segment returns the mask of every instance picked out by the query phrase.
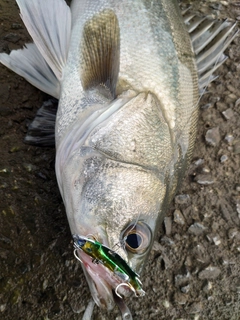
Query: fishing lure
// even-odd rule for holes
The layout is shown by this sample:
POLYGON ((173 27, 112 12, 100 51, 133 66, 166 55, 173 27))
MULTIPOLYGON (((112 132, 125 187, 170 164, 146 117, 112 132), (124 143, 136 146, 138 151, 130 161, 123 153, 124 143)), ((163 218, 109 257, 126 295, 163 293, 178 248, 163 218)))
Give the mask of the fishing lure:
POLYGON ((77 249, 81 250, 93 258, 93 263, 99 263, 103 265, 110 270, 122 280, 125 281, 116 287, 115 292, 120 298, 122 298, 117 291, 120 286, 127 286, 134 292, 136 297, 143 296, 145 293, 142 288, 142 284, 139 278, 139 275, 133 271, 127 263, 117 253, 106 246, 102 244, 95 239, 90 239, 86 237, 77 235, 73 235, 75 249, 74 254, 77 259, 81 261, 76 255, 76 251, 77 249))

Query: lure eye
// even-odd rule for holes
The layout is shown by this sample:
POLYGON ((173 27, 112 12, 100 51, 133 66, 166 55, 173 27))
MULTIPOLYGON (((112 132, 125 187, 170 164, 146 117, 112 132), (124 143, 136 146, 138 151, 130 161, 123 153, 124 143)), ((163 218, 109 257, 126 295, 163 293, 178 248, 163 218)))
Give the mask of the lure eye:
POLYGON ((149 228, 146 224, 142 222, 138 222, 137 224, 132 224, 125 229, 123 233, 123 238, 125 242, 125 246, 127 250, 133 253, 140 254, 144 253, 148 248, 151 242, 151 232, 149 228))

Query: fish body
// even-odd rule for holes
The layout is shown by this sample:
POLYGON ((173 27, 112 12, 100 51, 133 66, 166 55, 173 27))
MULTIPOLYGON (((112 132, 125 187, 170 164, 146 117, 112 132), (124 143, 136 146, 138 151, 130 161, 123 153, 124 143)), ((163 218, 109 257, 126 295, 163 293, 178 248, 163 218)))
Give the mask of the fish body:
MULTIPOLYGON (((117 300, 116 295, 128 296, 134 291, 123 276, 125 270, 134 277, 142 271, 156 234, 169 205, 183 178, 191 159, 197 128, 199 91, 198 72, 192 43, 181 15, 177 1, 161 0, 101 0, 95 1, 73 0, 70 9, 63 0, 52 0, 51 8, 46 0, 17 0, 23 20, 34 41, 24 49, 11 53, 9 57, 5 54, 0 54, 0 61, 39 88, 59 99, 55 129, 56 147, 56 173, 59 187, 65 206, 71 231, 76 239, 83 239, 88 245, 83 251, 80 246, 76 246, 76 254, 81 262, 93 297, 98 306, 111 310, 117 300), (118 259, 110 259, 110 255, 116 251, 118 259), (104 250, 104 260, 100 256, 104 250), (123 268, 116 264, 119 260, 123 268), (113 293, 118 288, 119 292, 113 293)), ((140 279, 132 281, 141 293, 140 279)))
MULTIPOLYGON (((72 234, 86 235, 91 234, 105 245, 112 248, 124 241, 124 231, 132 225, 137 231, 138 222, 143 222, 150 230, 147 249, 140 255, 141 245, 133 253, 126 250, 125 246, 119 246, 118 252, 137 273, 141 272, 159 225, 186 169, 192 152, 195 136, 198 111, 198 80, 193 49, 176 1, 76 1, 72 2, 72 31, 68 59, 64 71, 56 124, 56 171, 59 185, 65 205, 72 234)), ((108 288, 112 287, 104 280, 99 281, 97 269, 89 271, 88 257, 85 268, 92 294, 96 285, 99 292, 108 291, 108 297, 103 304, 99 298, 100 294, 93 294, 98 305, 105 305, 110 309, 112 305, 112 295, 108 288)), ((84 265, 84 253, 80 253, 84 265)))

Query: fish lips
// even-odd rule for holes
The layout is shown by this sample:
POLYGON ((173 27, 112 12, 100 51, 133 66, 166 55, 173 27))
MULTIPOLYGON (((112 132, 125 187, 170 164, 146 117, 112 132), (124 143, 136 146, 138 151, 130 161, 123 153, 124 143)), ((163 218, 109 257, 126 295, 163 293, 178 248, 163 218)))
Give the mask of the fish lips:
MULTIPOLYGON (((106 309, 109 311, 113 309, 116 303, 115 299, 116 295, 115 290, 119 284, 121 284, 125 282, 105 266, 99 263, 95 263, 87 254, 80 250, 77 250, 77 253, 82 263, 82 267, 90 289, 93 298, 96 304, 101 308, 106 309)), ((133 293, 133 291, 125 285, 118 288, 117 293, 124 297, 130 297, 133 293)))

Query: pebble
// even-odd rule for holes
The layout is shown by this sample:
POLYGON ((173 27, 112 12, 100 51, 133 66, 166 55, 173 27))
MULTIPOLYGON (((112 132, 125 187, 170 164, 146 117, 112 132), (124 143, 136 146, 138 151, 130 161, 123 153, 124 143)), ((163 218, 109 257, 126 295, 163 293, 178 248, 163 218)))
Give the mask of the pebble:
POLYGON ((228 156, 226 155, 222 155, 220 158, 220 162, 223 163, 228 160, 228 156))
POLYGON ((47 289, 48 285, 48 281, 46 278, 43 282, 42 287, 43 291, 45 291, 47 289))
POLYGON ((205 136, 206 142, 210 145, 215 147, 216 146, 219 144, 221 138, 220 134, 219 129, 218 127, 210 129, 209 129, 206 134, 205 136))
POLYGON ((203 288, 203 290, 206 294, 207 293, 212 290, 213 287, 212 282, 209 281, 203 288))
POLYGON ((234 115, 234 113, 232 109, 230 108, 229 108, 221 113, 223 114, 223 115, 226 120, 230 120, 234 115))
POLYGON ((239 192, 240 192, 240 184, 237 184, 236 187, 236 191, 239 192))
POLYGON ((206 109, 204 110, 212 108, 213 104, 212 103, 208 103, 206 104, 202 106, 201 105, 201 109, 206 109))
POLYGON ((196 160, 194 164, 197 166, 199 166, 203 164, 204 164, 204 159, 199 158, 201 159, 196 160))
POLYGON ((175 196, 175 203, 183 205, 181 204, 190 204, 190 196, 187 194, 183 194, 175 196))
POLYGON ((174 222, 180 225, 184 225, 185 224, 185 220, 180 210, 176 209, 173 214, 174 218, 174 220, 173 218, 174 222))
POLYGON ((213 177, 209 174, 201 174, 197 175, 194 179, 194 182, 195 180, 198 184, 205 185, 210 185, 214 183, 215 183, 215 181, 213 177))
POLYGON ((191 233, 198 236, 199 235, 200 235, 206 230, 206 226, 205 228, 202 224, 196 222, 190 226, 188 230, 191 233))
POLYGON ((228 141, 226 142, 230 145, 232 145, 232 144, 234 140, 234 138, 232 134, 227 134, 224 139, 226 141, 228 141))
POLYGON ((19 146, 16 146, 12 147, 9 151, 10 153, 14 153, 20 151, 20 147, 19 146))
POLYGON ((211 235, 207 235, 207 237, 209 241, 214 243, 214 244, 218 246, 219 245, 221 244, 221 240, 219 236, 220 235, 216 235, 210 234, 211 235))
POLYGON ((156 241, 154 241, 152 248, 153 251, 162 252, 164 252, 164 248, 161 244, 156 241))
POLYGON ((228 238, 230 239, 237 238, 235 239, 240 240, 240 232, 235 228, 231 228, 230 230, 229 228, 228 234, 228 238))
MULTIPOLYGON (((240 104, 240 98, 238 99, 237 99, 235 103, 235 107, 238 107, 240 104)), ((240 18, 240 17, 239 16, 239 18, 240 18)))
POLYGON ((4 312, 6 308, 7 304, 5 303, 6 304, 1 304, 0 307, 0 312, 4 312))
POLYGON ((187 295, 180 292, 176 292, 174 295, 174 299, 178 304, 183 305, 187 303, 188 297, 187 295))
POLYGON ((203 280, 204 279, 215 279, 219 276, 221 272, 220 268, 216 267, 208 266, 210 267, 208 267, 200 272, 199 273, 199 279, 203 280))
POLYGON ((7 34, 4 38, 4 40, 6 40, 13 43, 17 43, 21 38, 20 36, 14 33, 11 33, 7 34))
POLYGON ((8 168, 4 168, 0 169, 0 176, 4 177, 10 174, 11 172, 12 171, 8 168))
POLYGON ((167 309, 169 308, 171 304, 170 303, 168 300, 164 300, 163 302, 163 306, 167 309))
POLYGON ((233 150, 234 154, 240 154, 240 140, 235 140, 233 143, 233 150))
POLYGON ((171 245, 171 246, 175 244, 175 242, 170 238, 166 236, 164 236, 161 238, 161 242, 167 244, 167 245, 171 245))
POLYGON ((239 216, 240 214, 240 205, 239 201, 236 205, 236 209, 239 216))
POLYGON ((190 276, 191 276, 189 272, 186 270, 185 269, 185 274, 181 274, 175 275, 174 280, 176 285, 179 286, 186 286, 188 281, 189 281, 190 276))
POLYGON ((192 314, 198 313, 202 311, 203 309, 203 304, 201 302, 198 302, 194 303, 190 306, 189 313, 192 314))
POLYGON ((165 217, 164 219, 164 223, 166 235, 169 235, 167 236, 171 235, 172 226, 172 222, 171 217, 165 217))
POLYGON ((190 289, 190 285, 185 285, 187 286, 181 287, 180 291, 181 289, 181 292, 186 293, 188 293, 190 289))
POLYGON ((22 25, 17 23, 12 23, 11 28, 16 30, 23 29, 22 25))

